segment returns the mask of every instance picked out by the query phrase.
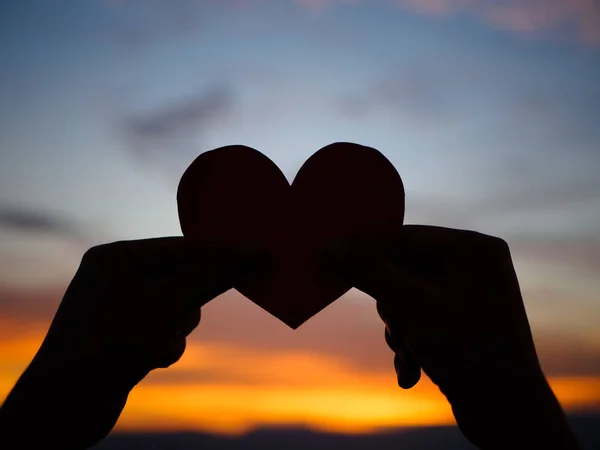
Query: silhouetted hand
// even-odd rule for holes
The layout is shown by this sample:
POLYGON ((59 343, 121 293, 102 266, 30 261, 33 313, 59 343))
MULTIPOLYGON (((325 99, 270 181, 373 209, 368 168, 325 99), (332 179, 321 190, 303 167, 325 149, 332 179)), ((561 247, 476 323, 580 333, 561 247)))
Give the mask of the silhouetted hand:
POLYGON ((0 416, 0 427, 4 441, 11 436, 20 439, 13 448, 30 448, 36 438, 46 446, 55 443, 57 448, 85 448, 106 436, 116 422, 125 404, 129 391, 153 369, 167 367, 179 360, 185 349, 186 337, 199 323, 201 306, 222 293, 266 262, 265 257, 256 249, 238 250, 214 247, 176 237, 118 242, 94 247, 84 255, 80 267, 68 288, 43 343, 34 359, 3 405, 0 416))
POLYGON ((378 312, 386 324, 386 341, 395 354, 394 364, 400 387, 410 388, 418 382, 422 369, 449 399, 459 426, 468 439, 482 448, 578 448, 575 440, 569 431, 562 411, 546 381, 539 363, 508 246, 503 240, 474 232, 427 226, 405 225, 383 253, 358 240, 332 252, 335 267, 354 286, 376 299, 378 312))

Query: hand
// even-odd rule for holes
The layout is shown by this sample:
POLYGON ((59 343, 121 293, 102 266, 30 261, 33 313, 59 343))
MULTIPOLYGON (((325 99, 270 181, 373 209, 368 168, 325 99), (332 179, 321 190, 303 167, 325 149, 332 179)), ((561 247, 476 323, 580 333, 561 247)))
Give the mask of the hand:
POLYGON ((419 381, 421 367, 443 391, 451 390, 453 383, 470 379, 493 368, 495 372, 504 368, 536 375, 541 371, 508 246, 500 239, 473 232, 435 227, 406 225, 384 255, 370 255, 367 247, 356 246, 347 259, 346 269, 354 285, 376 299, 378 312, 386 324, 386 340, 395 353, 395 363, 400 387, 409 388, 419 381))
MULTIPOLYGON (((556 426, 557 419, 564 431, 562 411, 546 382, 539 363, 508 246, 503 240, 474 232, 427 226, 405 225, 384 252, 377 251, 364 240, 357 240, 333 257, 337 271, 354 286, 376 299, 378 312, 386 325, 386 341, 395 353, 394 363, 400 387, 410 388, 418 382, 422 369, 447 397, 451 404, 459 425, 471 441, 489 448, 490 434, 497 446, 510 445, 515 449, 515 442, 505 442, 498 438, 498 433, 504 433, 504 437, 515 436, 508 432, 509 424, 519 427, 527 422, 534 434, 538 431, 533 424, 536 419, 524 415, 520 424, 518 410, 540 417, 550 413, 554 420, 550 426, 556 426), (504 429, 493 430, 481 420, 489 422, 496 420, 504 429)), ((536 436, 534 442, 540 443, 540 436, 536 436)), ((552 448, 577 448, 564 446, 552 448)))
POLYGON ((184 352, 187 335, 196 328, 200 320, 200 308, 210 300, 233 287, 240 279, 259 267, 260 259, 250 253, 244 254, 239 251, 190 242, 183 238, 160 238, 146 240, 118 242, 94 247, 84 255, 80 268, 71 283, 56 314, 40 352, 52 354, 67 353, 72 359, 98 357, 106 358, 98 361, 104 364, 113 364, 112 356, 128 366, 118 369, 142 377, 154 368, 165 368, 178 361, 184 352))
MULTIPOLYGON (((160 238, 146 240, 118 242, 94 247, 84 255, 80 267, 68 288, 42 345, 33 361, 7 399, 2 409, 3 416, 18 426, 20 416, 29 427, 46 426, 46 434, 52 433, 58 436, 74 436, 79 429, 87 445, 105 436, 114 425, 124 406, 129 391, 153 369, 167 367, 179 360, 185 349, 186 337, 199 323, 201 306, 232 287, 240 280, 260 268, 267 260, 258 252, 221 248, 179 238, 160 238), (50 429, 49 423, 56 423, 52 418, 67 425, 70 431, 50 429), (68 422, 59 412, 66 408, 71 408, 68 422), (76 420, 86 420, 78 429, 76 420)), ((69 446, 61 440, 61 449, 69 446)))

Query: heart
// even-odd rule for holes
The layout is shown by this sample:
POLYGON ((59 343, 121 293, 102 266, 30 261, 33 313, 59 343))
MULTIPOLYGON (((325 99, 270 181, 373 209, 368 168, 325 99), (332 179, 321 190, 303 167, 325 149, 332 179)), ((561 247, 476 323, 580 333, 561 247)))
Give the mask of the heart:
POLYGON ((291 327, 295 329, 347 292, 352 287, 338 276, 320 270, 320 255, 327 244, 338 239, 354 239, 358 236, 369 239, 375 245, 384 245, 384 236, 395 233, 404 224, 405 194, 402 180, 391 162, 378 150, 357 144, 340 142, 323 147, 306 161, 290 185, 282 172, 267 156, 252 148, 240 145, 227 146, 203 153, 195 159, 182 176, 178 187, 177 198, 180 224, 184 235, 233 246, 255 241, 264 244, 274 259, 271 268, 261 276, 235 286, 236 290, 291 327))

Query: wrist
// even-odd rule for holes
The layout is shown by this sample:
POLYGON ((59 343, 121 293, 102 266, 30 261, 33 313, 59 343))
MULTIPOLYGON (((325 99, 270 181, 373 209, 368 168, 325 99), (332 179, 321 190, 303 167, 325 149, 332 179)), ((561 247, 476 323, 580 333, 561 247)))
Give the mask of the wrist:
POLYGON ((2 406, 0 420, 4 444, 17 443, 14 447, 7 444, 6 448, 30 448, 37 444, 54 445, 61 448, 86 448, 105 437, 114 426, 124 407, 130 390, 135 385, 128 382, 119 374, 118 367, 106 365, 102 358, 72 358, 59 354, 50 356, 47 352, 40 351, 22 375, 2 406))
POLYGON ((117 345, 106 345, 96 348, 89 348, 76 345, 66 345, 62 342, 44 343, 29 366, 28 370, 49 378, 69 380, 73 388, 78 389, 89 388, 98 392, 103 391, 120 395, 126 394, 150 372, 135 355, 127 354, 117 345))
POLYGON ((481 449, 530 448, 542 448, 562 450, 575 450, 580 448, 570 429, 562 409, 540 368, 532 371, 511 371, 480 373, 477 377, 457 383, 446 393, 459 427, 465 436, 481 449))

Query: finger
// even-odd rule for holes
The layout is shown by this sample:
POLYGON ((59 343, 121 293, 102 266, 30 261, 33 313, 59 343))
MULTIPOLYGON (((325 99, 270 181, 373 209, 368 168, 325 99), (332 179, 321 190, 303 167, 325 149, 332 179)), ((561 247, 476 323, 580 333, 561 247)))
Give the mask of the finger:
POLYGON ((346 243, 342 245, 338 242, 335 247, 330 247, 326 252, 330 267, 351 284, 355 287, 369 295, 386 307, 399 308, 403 316, 417 309, 421 311, 432 304, 439 294, 436 286, 418 275, 399 265, 393 264, 390 260, 368 248, 346 243))
POLYGON ((191 313, 187 314, 182 320, 181 324, 178 326, 178 330, 182 335, 186 337, 199 325, 201 318, 201 308, 194 308, 191 313))
POLYGON ((178 337, 174 342, 172 347, 170 348, 168 352, 158 364, 156 368, 167 368, 179 361, 183 355, 185 351, 186 345, 186 337, 178 337))
POLYGON ((405 339, 391 333, 389 327, 386 326, 385 335, 386 342, 390 348, 395 354, 394 361, 394 365, 397 376, 399 386, 404 389, 409 389, 416 385, 420 378, 421 374, 421 367, 405 339))
POLYGON ((112 260, 116 260, 114 253, 129 264, 139 272, 150 278, 167 278, 176 274, 185 267, 196 266, 209 266, 226 267, 248 257, 257 252, 258 245, 236 246, 214 243, 202 240, 185 237, 165 237, 140 240, 122 241, 97 247, 102 252, 109 252, 112 260))
POLYGON ((251 276, 265 269, 272 262, 269 254, 259 246, 247 246, 249 247, 236 251, 228 261, 219 256, 211 261, 207 259, 203 264, 185 268, 171 278, 156 285, 157 293, 161 298, 172 298, 175 306, 173 312, 177 318, 187 314, 193 309, 201 307, 211 300, 232 288, 241 280, 251 276))
POLYGON ((219 278, 218 274, 211 275, 207 272, 199 275, 196 270, 188 269, 176 277, 156 285, 154 290, 155 306, 160 313, 161 327, 168 331, 182 331, 187 335, 198 325, 201 315, 200 308, 210 301, 232 288, 234 283, 219 278))
POLYGON ((183 237, 164 237, 158 238, 124 241, 119 241, 94 247, 87 252, 114 261, 119 261, 150 277, 161 277, 177 271, 179 267, 199 262, 203 260, 209 245, 183 237))
POLYGON ((229 289, 242 280, 255 275, 260 272, 265 270, 272 262, 272 255, 260 244, 256 243, 252 243, 234 250, 230 248, 226 251, 215 250, 211 253, 207 253, 206 257, 199 267, 202 276, 211 278, 217 291, 224 291, 229 289))
POLYGON ((406 267, 417 273, 425 275, 435 275, 443 271, 448 264, 462 252, 480 243, 484 243, 498 239, 473 231, 423 225, 403 225, 397 234, 392 237, 386 253, 393 261, 406 267))
POLYGON ((386 323, 386 327, 388 325, 387 320, 388 322, 388 315, 386 311, 385 312, 385 308, 381 302, 376 302, 376 308, 379 316, 384 323, 386 323))
POLYGON ((420 379, 421 375, 421 366, 414 360, 414 356, 408 356, 413 354, 399 351, 395 353, 394 362, 394 366, 396 371, 398 384, 402 389, 410 389, 416 385, 420 379), (406 360, 407 356, 408 358, 413 358, 413 360, 406 360))
POLYGON ((474 235, 478 233, 472 231, 425 225, 416 225, 408 224, 401 227, 396 234, 392 237, 393 245, 399 246, 401 250, 414 250, 428 257, 444 253, 454 249, 457 242, 465 237, 474 235))

